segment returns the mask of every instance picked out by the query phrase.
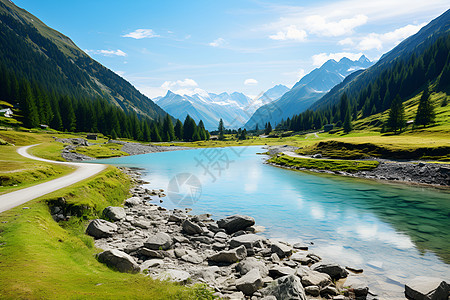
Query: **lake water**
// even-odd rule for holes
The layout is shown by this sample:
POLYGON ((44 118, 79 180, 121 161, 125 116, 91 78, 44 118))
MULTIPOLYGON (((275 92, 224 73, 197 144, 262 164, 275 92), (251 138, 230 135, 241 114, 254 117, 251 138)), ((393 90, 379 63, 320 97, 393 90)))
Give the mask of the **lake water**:
POLYGON ((99 162, 121 166, 137 167, 145 169, 143 178, 151 183, 146 187, 151 189, 162 188, 169 192, 162 205, 170 209, 189 206, 195 214, 210 213, 217 219, 234 214, 244 214, 254 217, 257 225, 265 226, 264 235, 270 238, 278 238, 294 243, 298 241, 311 242, 310 250, 327 260, 334 261, 342 265, 363 268, 371 290, 386 299, 403 299, 404 283, 415 276, 433 276, 450 280, 450 194, 448 190, 393 184, 329 175, 290 171, 264 164, 265 156, 256 154, 265 150, 260 147, 232 147, 188 150, 148 154, 103 160, 99 162))

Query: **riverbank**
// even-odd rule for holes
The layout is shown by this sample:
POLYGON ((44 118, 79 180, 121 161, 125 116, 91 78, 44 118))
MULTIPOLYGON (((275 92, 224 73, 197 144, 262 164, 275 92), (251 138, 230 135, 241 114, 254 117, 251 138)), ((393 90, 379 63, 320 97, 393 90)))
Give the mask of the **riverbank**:
POLYGON ((321 167, 322 164, 337 160, 328 160, 319 155, 309 157, 303 156, 295 157, 285 154, 294 151, 299 148, 289 146, 267 146, 268 153, 271 157, 266 162, 270 164, 279 167, 295 170, 305 170, 320 173, 335 174, 345 176, 377 180, 381 180, 405 183, 444 187, 450 186, 450 164, 432 163, 417 161, 412 162, 394 161, 383 159, 363 160, 359 161, 349 160, 338 160, 343 163, 360 162, 376 162, 377 165, 369 169, 360 169, 356 168, 351 172, 343 170, 330 170, 331 166, 325 167, 321 167), (303 160, 308 160, 308 167, 303 167, 304 163, 300 164, 303 160))
MULTIPOLYGON (((321 258, 312 251, 308 242, 300 241, 291 245, 283 241, 266 239, 262 234, 257 234, 255 221, 252 217, 236 215, 213 221, 210 214, 190 215, 190 209, 180 209, 168 210, 158 204, 167 199, 161 189, 147 189, 139 184, 130 190, 133 196, 125 201, 125 207, 109 207, 103 212, 104 219, 98 219, 91 222, 86 231, 96 238, 96 246, 104 250, 98 257, 100 261, 125 272, 141 272, 155 279, 168 279, 182 284, 205 283, 214 291, 216 296, 226 299, 259 299, 272 296, 276 297, 264 299, 367 299, 384 299, 370 293, 370 283, 364 275, 364 271, 355 266, 340 266, 321 258)), ((140 174, 132 170, 126 171, 136 179, 140 174)), ((408 290, 417 289, 410 283, 408 290)))
POLYGON ((102 158, 118 157, 123 156, 144 154, 160 152, 195 149, 191 147, 171 146, 147 145, 134 142, 128 142, 116 140, 110 140, 106 143, 98 144, 91 143, 85 139, 79 138, 55 138, 56 143, 57 142, 63 143, 65 146, 61 153, 62 158, 68 161, 84 161, 102 158))
POLYGON ((114 167, 108 167, 105 171, 81 182, 7 211, 0 213, 0 294, 2 299, 70 299, 74 298, 89 299, 211 299, 210 294, 201 286, 187 287, 167 282, 163 283, 153 280, 140 274, 119 273, 98 262, 95 256, 99 251, 94 245, 93 237, 85 235, 86 220, 98 218, 106 206, 120 206, 128 196, 131 179, 114 167))

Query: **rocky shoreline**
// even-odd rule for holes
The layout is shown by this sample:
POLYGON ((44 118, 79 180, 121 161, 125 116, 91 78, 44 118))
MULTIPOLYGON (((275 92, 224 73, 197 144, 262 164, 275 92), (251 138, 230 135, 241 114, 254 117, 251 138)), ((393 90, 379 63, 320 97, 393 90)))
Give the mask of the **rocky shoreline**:
MULTIPOLYGON (((421 162, 397 162, 380 159, 376 159, 380 163, 377 168, 370 171, 360 171, 355 173, 351 173, 342 171, 332 171, 312 169, 308 169, 288 166, 283 166, 273 163, 269 164, 279 167, 295 170, 304 170, 319 173, 333 174, 345 176, 369 179, 391 181, 412 184, 416 184, 443 187, 450 187, 450 164, 440 164, 421 162)), ((276 155, 288 151, 295 151, 298 147, 289 146, 271 146, 267 147, 269 155, 276 155)))
MULTIPOLYGON (((164 191, 160 189, 149 190, 143 187, 139 172, 132 169, 123 169, 137 184, 130 190, 132 197, 126 200, 124 207, 109 207, 104 210, 102 219, 97 219, 90 222, 85 233, 94 237, 96 246, 104 250, 98 256, 98 260, 121 272, 142 273, 155 279, 169 280, 188 285, 198 283, 206 284, 214 291, 214 295, 223 299, 378 299, 370 291, 368 285, 360 274, 364 271, 331 263, 324 263, 320 257, 308 250, 308 245, 301 242, 291 245, 283 241, 270 240, 256 233, 254 219, 248 216, 234 215, 215 221, 209 214, 191 215, 189 209, 180 209, 168 210, 156 204, 163 201, 164 191)), ((448 286, 443 280, 434 279, 430 292, 436 296, 448 293, 448 286)), ((405 291, 411 299, 423 299, 423 291, 412 285, 407 285, 405 291)))

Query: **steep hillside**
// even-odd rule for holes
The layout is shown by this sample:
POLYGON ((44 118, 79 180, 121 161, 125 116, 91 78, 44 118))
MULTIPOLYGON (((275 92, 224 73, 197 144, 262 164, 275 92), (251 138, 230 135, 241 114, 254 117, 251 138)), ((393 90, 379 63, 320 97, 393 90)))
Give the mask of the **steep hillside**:
MULTIPOLYGON (((361 90, 367 87, 370 83, 374 83, 377 79, 386 77, 386 72, 395 68, 399 69, 404 65, 406 60, 414 60, 428 49, 440 38, 445 38, 449 36, 450 32, 450 10, 448 10, 437 18, 433 20, 418 32, 406 39, 389 52, 382 56, 380 60, 374 65, 363 72, 359 75, 338 88, 332 90, 311 106, 311 109, 315 110, 337 104, 341 96, 344 92, 348 95, 350 99, 358 97, 361 90)), ((437 60, 432 61, 429 57, 424 57, 425 61, 416 60, 419 65, 417 72, 425 74, 431 67, 440 66, 442 70, 449 53, 442 48, 437 50, 436 56, 437 60)), ((414 92, 429 80, 437 77, 439 74, 434 74, 429 78, 420 78, 415 82, 411 84, 416 88, 412 90, 404 90, 404 97, 413 96, 414 92)), ((375 87, 380 89, 377 93, 380 97, 380 102, 383 102, 386 92, 386 86, 378 86, 375 87)), ((401 77, 397 78, 396 81, 403 79, 410 81, 411 72, 407 69, 401 77)), ((389 95, 394 97, 397 93, 393 88, 389 95)), ((377 112, 381 112, 381 106, 377 112)), ((401 73, 397 69, 396 73, 401 73)))
POLYGON ((102 97, 125 111, 134 111, 153 119, 164 116, 165 112, 153 102, 137 90, 128 82, 90 57, 76 46, 68 37, 48 27, 36 17, 7 0, 0 0, 0 66, 9 71, 13 71, 17 78, 25 78, 31 82, 37 84, 44 89, 71 96, 81 96, 102 97))
POLYGON ((367 68, 373 64, 363 55, 359 60, 353 61, 347 58, 342 58, 338 63, 334 60, 330 60, 325 63, 319 68, 315 69, 300 80, 294 86, 290 91, 286 93, 279 99, 263 106, 259 108, 245 126, 248 129, 254 129, 258 123, 259 128, 263 128, 265 123, 269 122, 273 125, 277 124, 286 119, 304 111, 312 104, 328 92, 333 87, 341 82, 347 76, 357 70, 367 68))

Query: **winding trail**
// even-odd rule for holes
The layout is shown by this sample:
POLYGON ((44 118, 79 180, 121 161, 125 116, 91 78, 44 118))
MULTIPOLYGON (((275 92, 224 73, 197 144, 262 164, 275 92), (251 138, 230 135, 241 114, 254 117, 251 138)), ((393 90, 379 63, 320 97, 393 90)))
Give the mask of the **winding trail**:
POLYGON ((104 170, 107 166, 100 164, 94 164, 66 162, 61 162, 44 159, 32 155, 27 152, 28 149, 36 145, 37 144, 18 148, 16 152, 25 157, 31 159, 50 163, 59 164, 76 167, 75 171, 69 174, 50 181, 26 188, 5 194, 0 195, 0 212, 6 211, 10 209, 47 194, 62 188, 64 188, 95 175, 104 170))

